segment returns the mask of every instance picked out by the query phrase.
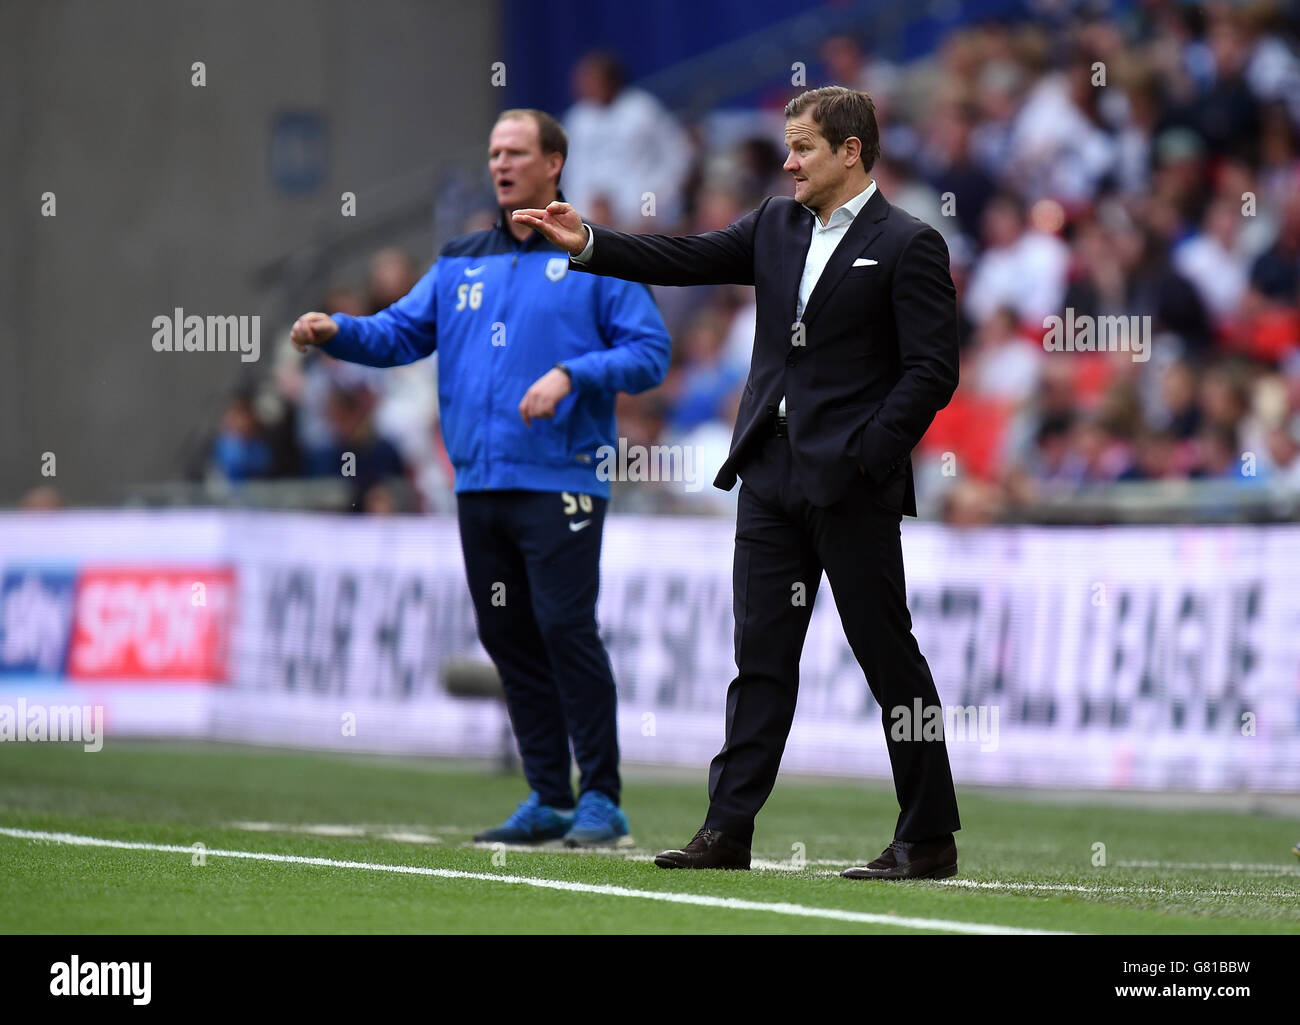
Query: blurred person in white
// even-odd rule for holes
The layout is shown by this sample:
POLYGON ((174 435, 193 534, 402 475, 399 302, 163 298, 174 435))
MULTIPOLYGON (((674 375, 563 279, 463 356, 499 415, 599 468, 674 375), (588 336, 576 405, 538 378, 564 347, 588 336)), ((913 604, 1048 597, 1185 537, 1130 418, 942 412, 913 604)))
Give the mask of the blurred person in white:
POLYGON ((1056 236, 1028 227, 1022 201, 1014 193, 1002 192, 988 203, 983 220, 983 251, 978 258, 966 289, 964 312, 975 323, 985 322, 998 306, 1009 305, 1015 310, 1022 323, 1042 329, 1045 317, 1060 314, 1070 260, 1069 247, 1056 236))
POLYGON ((977 393, 1018 406, 1032 398, 1038 389, 1045 353, 1041 345, 1023 336, 1019 331, 1015 311, 1007 306, 999 306, 988 319, 977 327, 974 338, 974 386, 977 393))
POLYGON ((569 157, 565 167, 565 193, 570 204, 598 217, 601 200, 607 202, 615 224, 628 230, 665 230, 676 222, 683 208, 683 190, 692 164, 690 138, 659 100, 644 90, 627 85, 623 64, 611 53, 599 51, 585 55, 574 68, 571 87, 577 101, 562 118, 569 140, 569 157), (644 194, 653 192, 655 217, 643 216, 644 194))
POLYGON ((1245 71, 1245 78, 1253 94, 1262 101, 1278 101, 1284 104, 1293 123, 1300 128, 1300 58, 1283 37, 1285 26, 1278 4, 1264 2, 1253 4, 1242 12, 1242 24, 1248 52, 1245 71))
POLYGON ((1217 322, 1225 323, 1237 315, 1248 283, 1248 261, 1238 246, 1238 235, 1242 219, 1239 203, 1226 198, 1217 198, 1208 205, 1197 233, 1176 247, 1173 253, 1173 266, 1193 283, 1217 322))
POLYGON ((1093 62, 1080 54, 1072 59, 1066 71, 1048 74, 1034 85, 1017 117, 1010 139, 1011 161, 1005 175, 1030 199, 1051 196, 1070 206, 1085 203, 1095 195, 1101 182, 1117 169, 1120 151, 1105 122, 1098 98, 1105 92, 1094 84, 1093 62))
POLYGON ((1247 268, 1272 245, 1280 230, 1282 202, 1272 191, 1265 188, 1261 177, 1248 161, 1237 159, 1226 159, 1217 164, 1214 187, 1215 194, 1227 202, 1238 214, 1234 245, 1234 255, 1244 260, 1247 268), (1249 209, 1244 197, 1252 197, 1249 209))
POLYGON ((1263 481, 1285 491, 1300 491, 1300 378, 1290 378, 1283 373, 1261 372, 1250 385, 1250 410, 1242 420, 1239 433, 1242 450, 1256 455, 1255 474, 1263 481))

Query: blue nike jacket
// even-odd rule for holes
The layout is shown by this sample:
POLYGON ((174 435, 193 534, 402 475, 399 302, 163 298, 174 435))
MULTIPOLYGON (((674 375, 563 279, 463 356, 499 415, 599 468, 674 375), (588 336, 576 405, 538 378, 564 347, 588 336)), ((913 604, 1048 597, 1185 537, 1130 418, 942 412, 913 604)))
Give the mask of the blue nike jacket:
POLYGON ((405 297, 371 317, 333 316, 340 330, 322 349, 341 360, 381 367, 407 364, 439 351, 438 384, 442 433, 455 472, 455 492, 513 489, 609 496, 609 482, 597 478, 598 448, 617 445, 614 406, 617 391, 638 393, 661 383, 670 362, 670 339, 654 301, 645 285, 569 271, 568 255, 535 232, 522 244, 509 233, 503 213, 495 227, 449 240, 432 268, 405 297), (574 390, 557 405, 555 417, 525 425, 517 408, 528 388, 559 361, 569 367, 574 390))

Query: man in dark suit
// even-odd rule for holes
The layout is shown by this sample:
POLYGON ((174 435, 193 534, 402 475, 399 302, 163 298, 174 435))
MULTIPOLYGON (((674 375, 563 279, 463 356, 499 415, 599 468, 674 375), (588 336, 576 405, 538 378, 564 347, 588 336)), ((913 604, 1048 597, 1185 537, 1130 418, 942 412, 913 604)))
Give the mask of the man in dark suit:
POLYGON ((688 845, 656 856, 659 867, 748 869, 755 818, 773 787, 795 710, 800 657, 821 575, 825 570, 847 637, 881 710, 900 811, 893 840, 878 859, 842 874, 855 879, 943 878, 957 872, 958 808, 944 742, 903 727, 919 698, 929 718, 941 706, 931 674, 911 631, 901 550, 900 517, 916 513, 910 454, 958 383, 957 313, 946 245, 936 230, 888 203, 869 175, 880 148, 874 107, 868 94, 837 86, 804 92, 786 106, 787 169, 795 179, 795 198, 773 197, 726 229, 689 237, 627 234, 587 225, 567 203, 513 214, 571 254, 574 268, 652 284, 754 284, 757 324, 750 376, 743 395, 730 452, 714 484, 727 491, 742 477, 733 573, 737 675, 728 690, 725 745, 711 763, 707 820, 688 845))

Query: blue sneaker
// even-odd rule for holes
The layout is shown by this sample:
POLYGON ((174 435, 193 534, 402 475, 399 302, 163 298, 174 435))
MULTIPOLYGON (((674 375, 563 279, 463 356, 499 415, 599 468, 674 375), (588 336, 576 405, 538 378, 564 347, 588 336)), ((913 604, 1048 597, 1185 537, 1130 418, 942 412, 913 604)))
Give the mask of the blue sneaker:
POLYGON ((565 845, 571 847, 611 845, 629 834, 629 823, 624 813, 608 796, 598 791, 587 791, 580 796, 572 827, 564 837, 565 845))
POLYGON ((539 794, 533 790, 525 801, 521 802, 515 812, 499 826, 478 834, 474 838, 475 842, 535 843, 563 838, 570 829, 574 820, 574 813, 541 804, 539 794))

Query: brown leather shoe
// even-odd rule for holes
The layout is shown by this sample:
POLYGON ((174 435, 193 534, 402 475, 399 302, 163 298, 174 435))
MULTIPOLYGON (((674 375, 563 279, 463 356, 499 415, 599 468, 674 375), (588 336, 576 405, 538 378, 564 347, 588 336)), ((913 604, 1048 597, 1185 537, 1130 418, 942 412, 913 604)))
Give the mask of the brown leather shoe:
POLYGON ((659 868, 750 870, 751 851, 749 846, 718 831, 702 827, 684 848, 661 851, 653 860, 659 868))
POLYGON ((844 878, 893 880, 946 878, 958 873, 957 852, 953 836, 950 834, 944 837, 919 842, 892 841, 879 857, 865 866, 850 868, 841 873, 844 878))

